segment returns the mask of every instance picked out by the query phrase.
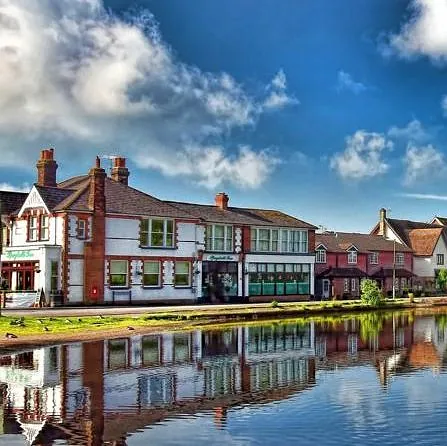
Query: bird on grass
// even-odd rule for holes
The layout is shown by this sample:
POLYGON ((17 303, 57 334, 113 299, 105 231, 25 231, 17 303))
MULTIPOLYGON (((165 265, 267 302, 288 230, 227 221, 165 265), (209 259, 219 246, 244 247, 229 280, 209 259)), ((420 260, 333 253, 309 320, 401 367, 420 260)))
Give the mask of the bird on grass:
POLYGON ((82 319, 80 318, 77 319, 78 322, 82 322, 82 319))
POLYGON ((99 316, 98 314, 98 318, 103 319, 105 318, 100 314, 99 316))
POLYGON ((5 336, 5 338, 12 339, 14 339, 18 337, 18 336, 12 333, 6 333, 5 336))
POLYGON ((72 321, 68 319, 66 319, 65 322, 71 324, 72 324, 72 321))
POLYGON ((48 332, 49 331, 50 331, 48 327, 46 326, 43 327, 44 331, 48 332))
POLYGON ((43 321, 39 319, 37 319, 37 323, 42 324, 43 324, 43 321))
POLYGON ((135 328, 131 326, 129 326, 126 328, 130 331, 136 330, 135 329, 135 328))

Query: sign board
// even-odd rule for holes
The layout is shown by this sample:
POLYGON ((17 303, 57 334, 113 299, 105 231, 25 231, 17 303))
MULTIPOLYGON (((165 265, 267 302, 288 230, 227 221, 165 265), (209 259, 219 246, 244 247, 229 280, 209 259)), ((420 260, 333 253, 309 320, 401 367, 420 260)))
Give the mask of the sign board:
POLYGON ((238 262, 239 260, 239 255, 235 254, 204 254, 203 257, 203 261, 211 261, 230 262, 238 262))
POLYGON ((2 260, 8 261, 29 260, 35 259, 36 257, 37 251, 35 250, 5 250, 4 255, 4 259, 2 260))

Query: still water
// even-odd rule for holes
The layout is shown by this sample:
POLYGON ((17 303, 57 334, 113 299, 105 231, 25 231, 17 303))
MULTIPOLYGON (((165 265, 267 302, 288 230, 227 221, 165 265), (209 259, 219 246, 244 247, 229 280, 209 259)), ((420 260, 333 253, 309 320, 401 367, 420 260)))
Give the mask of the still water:
POLYGON ((339 445, 343 444, 380 445, 408 444, 427 445, 444 445, 447 433, 447 312, 417 316, 413 313, 372 313, 356 317, 292 323, 267 323, 220 330, 161 334, 39 348, 3 353, 0 358, 0 445, 104 445, 125 446, 168 445, 339 445))

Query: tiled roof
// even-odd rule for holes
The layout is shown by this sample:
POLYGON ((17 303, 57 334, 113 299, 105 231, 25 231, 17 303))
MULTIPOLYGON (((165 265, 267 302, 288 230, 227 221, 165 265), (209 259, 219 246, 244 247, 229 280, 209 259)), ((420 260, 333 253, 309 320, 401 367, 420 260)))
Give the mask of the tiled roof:
POLYGON ((56 187, 46 187, 35 185, 35 187, 39 193, 39 194, 47 206, 50 211, 54 210, 57 205, 72 195, 75 191, 71 189, 63 189, 56 187))
MULTIPOLYGON (((394 251, 394 245, 393 241, 387 240, 381 236, 368 234, 336 232, 338 233, 332 233, 316 234, 316 248, 320 244, 324 245, 329 252, 346 252, 351 246, 355 246, 359 252, 388 251, 394 251)), ((397 244, 396 249, 401 252, 409 252, 412 250, 406 246, 401 244, 397 244)))
POLYGON ((58 183, 57 187, 60 188, 64 188, 77 189, 78 187, 82 187, 82 185, 85 181, 89 179, 89 175, 83 175, 79 176, 73 177, 62 182, 58 183))
POLYGON ((7 191, 0 191, 1 210, 1 214, 4 215, 12 214, 21 208, 27 197, 28 193, 15 192, 7 191))
MULTIPOLYGON (((379 270, 374 273, 373 273, 371 277, 376 278, 389 278, 393 277, 393 269, 391 268, 380 268, 379 270)), ((410 271, 403 268, 396 268, 394 272, 395 276, 401 278, 410 278, 414 276, 414 274, 410 271)))
POLYGON ((367 276, 366 272, 363 271, 358 268, 354 267, 339 268, 329 267, 328 269, 318 274, 318 277, 327 277, 350 278, 361 278, 367 276))
POLYGON ((440 236, 444 233, 445 236, 447 229, 440 225, 422 222, 418 222, 406 220, 391 219, 387 219, 388 223, 401 240, 411 248, 416 256, 431 256, 435 248, 440 236))
POLYGON ((436 219, 439 223, 440 224, 444 226, 447 226, 447 218, 443 217, 439 217, 437 216, 433 219, 432 223, 436 223, 435 222, 436 219))

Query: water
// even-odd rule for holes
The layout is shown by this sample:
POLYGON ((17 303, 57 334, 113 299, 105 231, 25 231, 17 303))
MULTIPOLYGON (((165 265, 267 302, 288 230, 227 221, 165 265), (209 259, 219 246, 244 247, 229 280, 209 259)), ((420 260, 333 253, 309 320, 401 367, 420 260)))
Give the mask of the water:
POLYGON ((340 445, 345 444, 376 445, 393 444, 442 445, 447 435, 447 310, 417 316, 411 312, 387 314, 373 313, 361 316, 294 323, 267 323, 222 330, 173 333, 53 346, 6 353, 0 356, 0 445, 108 445, 113 446, 180 445, 340 445))

